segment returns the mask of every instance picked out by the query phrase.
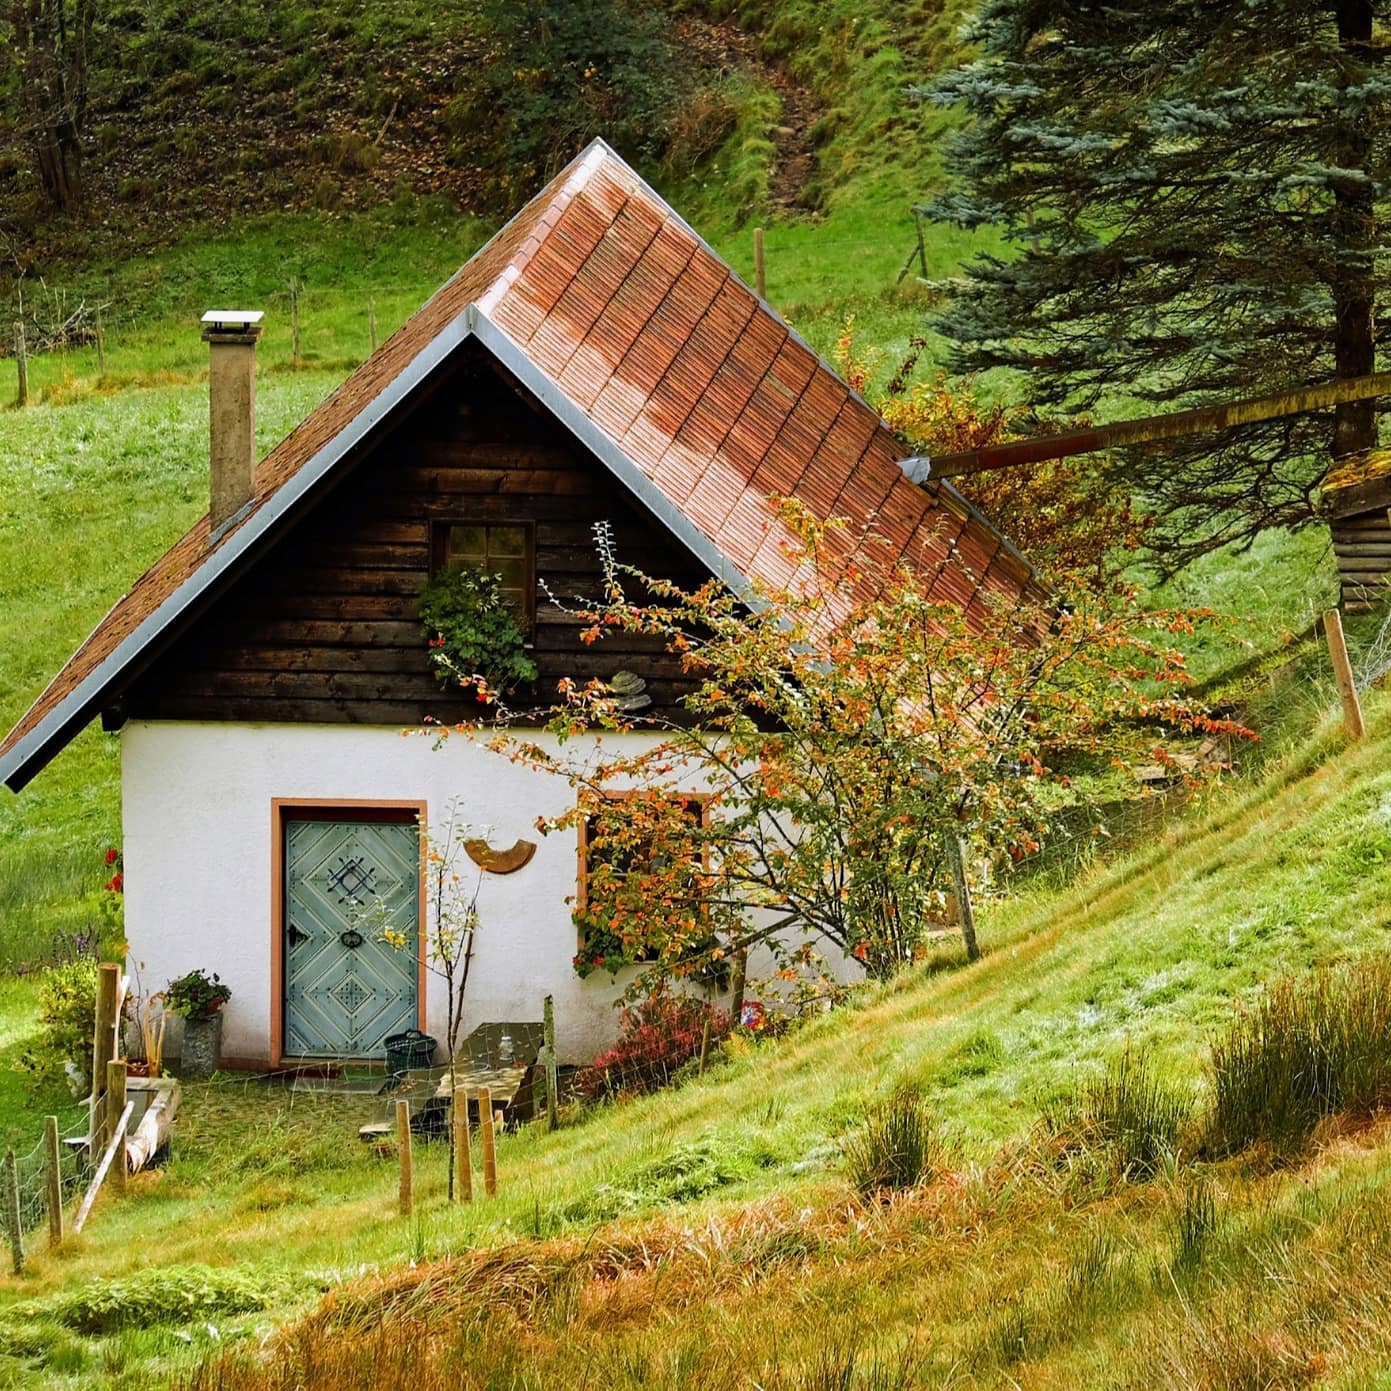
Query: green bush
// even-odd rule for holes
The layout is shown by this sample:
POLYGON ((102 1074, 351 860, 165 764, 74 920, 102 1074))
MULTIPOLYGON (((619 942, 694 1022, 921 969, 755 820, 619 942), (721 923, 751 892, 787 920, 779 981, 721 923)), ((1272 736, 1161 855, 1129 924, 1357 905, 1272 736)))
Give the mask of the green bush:
POLYGON ((93 1279, 75 1292, 58 1294, 23 1307, 25 1314, 50 1317, 65 1326, 88 1336, 109 1334, 122 1329, 205 1321, 218 1316, 256 1311, 265 1308, 270 1290, 261 1282, 239 1271, 202 1266, 175 1265, 146 1269, 123 1279, 93 1279))
POLYGON ((1192 1099, 1186 1091, 1162 1079, 1144 1059, 1127 1050, 1103 1074, 1077 1091, 1054 1099, 1045 1109, 1043 1127, 1070 1149, 1103 1157, 1122 1178, 1144 1178, 1154 1174, 1168 1156, 1177 1153, 1181 1131, 1192 1110, 1192 1099))
POLYGON ((1208 1141, 1214 1153, 1226 1156, 1263 1142, 1281 1157, 1301 1149, 1321 1120, 1335 1113, 1367 1115, 1391 1096, 1391 960, 1371 957, 1304 977, 1277 982, 1254 1008, 1240 1012, 1211 1046, 1212 1104, 1208 1141))
POLYGON ((450 155, 459 162, 484 167, 492 196, 502 206, 514 205, 520 195, 532 191, 592 139, 601 135, 629 160, 656 162, 667 144, 673 118, 685 103, 690 67, 675 46, 670 17, 659 8, 625 0, 480 0, 479 11, 490 46, 490 57, 468 73, 468 90, 445 110, 444 123, 454 139, 450 155))
POLYGON ((925 1096, 910 1087, 899 1087, 889 1098, 867 1109, 864 1126, 846 1139, 843 1149, 850 1180, 861 1194, 867 1196, 880 1192, 914 1189, 945 1164, 946 1150, 925 1096))
POLYGON ((501 576, 475 569, 442 569, 426 585, 419 602, 420 622, 429 642, 437 676, 446 684, 471 684, 474 677, 482 676, 491 690, 504 691, 518 683, 535 679, 538 669, 525 650, 525 632, 502 595, 501 576))
POLYGON ((36 1041, 21 1057, 21 1066, 32 1075, 35 1090, 44 1090, 67 1081, 67 1064, 72 1064, 85 1078, 90 1069, 96 997, 97 967, 93 959, 85 957, 52 968, 45 973, 40 994, 40 1030, 36 1041))

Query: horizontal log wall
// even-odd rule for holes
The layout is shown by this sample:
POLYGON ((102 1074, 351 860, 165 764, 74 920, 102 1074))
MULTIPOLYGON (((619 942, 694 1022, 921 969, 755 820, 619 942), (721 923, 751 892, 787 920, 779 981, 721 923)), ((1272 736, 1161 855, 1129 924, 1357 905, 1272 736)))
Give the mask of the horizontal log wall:
POLYGON ((430 404, 373 453, 140 679, 125 698, 128 717, 415 724, 429 718, 451 722, 478 716, 477 705, 441 687, 432 671, 415 604, 430 572, 433 526, 450 522, 527 521, 533 524, 538 581, 532 651, 540 673, 532 691, 517 693, 516 705, 549 702, 561 677, 606 678, 623 668, 647 679, 656 710, 675 716, 688 685, 677 660, 654 639, 609 635, 592 646, 580 642, 581 622, 546 599, 547 589, 567 607, 600 596, 603 572, 593 539, 595 523, 610 523, 621 561, 692 586, 708 577, 677 543, 637 509, 608 472, 487 365, 476 360, 463 366, 430 404))
POLYGON ((1341 601, 1344 608, 1353 611, 1364 611, 1373 607, 1384 597, 1385 587, 1391 580, 1391 519, 1384 508, 1331 520, 1330 527, 1341 586, 1341 601))

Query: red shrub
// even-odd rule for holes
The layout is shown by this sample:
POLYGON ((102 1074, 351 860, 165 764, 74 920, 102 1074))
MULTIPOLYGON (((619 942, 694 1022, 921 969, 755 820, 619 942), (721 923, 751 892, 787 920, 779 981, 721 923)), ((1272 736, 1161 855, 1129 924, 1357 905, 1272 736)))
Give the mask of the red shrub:
POLYGON ((625 1092, 646 1092, 665 1086, 682 1066, 699 1056, 707 1017, 712 1041, 726 1036, 731 1025, 727 1012, 693 997, 660 993, 622 1011, 619 1041, 613 1048, 598 1056, 576 1079, 576 1091, 588 1099, 625 1092))

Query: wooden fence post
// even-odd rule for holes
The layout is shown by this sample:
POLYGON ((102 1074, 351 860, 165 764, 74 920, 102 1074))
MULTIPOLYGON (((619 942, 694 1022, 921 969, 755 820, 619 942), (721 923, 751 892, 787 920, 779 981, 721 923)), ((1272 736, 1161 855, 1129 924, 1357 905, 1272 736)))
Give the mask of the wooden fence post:
POLYGON ((553 996, 547 994, 543 1003, 543 1036, 545 1055, 545 1080, 548 1130, 556 1130, 558 1122, 558 1068, 557 1064, 553 996))
POLYGON ((455 1161, 456 1169, 454 1191, 456 1201, 471 1202, 473 1198, 471 1143, 469 1122, 467 1089, 456 1089, 453 1100, 453 1114, 455 1161))
POLYGON ((950 825, 944 832, 943 838, 954 885, 961 928, 969 962, 979 960, 980 953, 975 928, 974 915, 962 836, 950 825))
POLYGON ((711 1016, 707 1009, 703 1023, 698 1065, 698 1076, 703 1076, 706 1069, 711 1032, 711 1016))
POLYGON ((64 1237, 64 1219, 59 1131, 57 1116, 45 1116, 44 1130, 49 1244, 50 1248, 60 1247, 64 1237))
POLYGON ((367 303, 371 352, 375 354, 378 344, 378 335, 374 301, 373 297, 369 296, 367 303))
POLYGON ((13 1274, 22 1274, 24 1265, 24 1252, 18 1169, 14 1150, 10 1148, 5 1151, 5 1224, 11 1247, 13 1274))
POLYGON ((29 398, 27 367, 27 354, 23 324, 21 320, 15 324, 15 337, 14 342, 17 370, 17 385, 16 406, 21 407, 27 406, 29 398))
POLYGON ((1353 740, 1360 740, 1365 732, 1360 702, 1349 659, 1339 610, 1335 608, 1325 612, 1324 623, 1332 666, 1340 697, 1346 731, 1353 740))
POLYGON ((293 276, 289 281, 290 299, 292 344, 292 364, 296 369, 302 365, 299 308, 299 281, 293 276))
POLYGON ((495 1196, 497 1189, 497 1178, 495 1140, 495 1127, 490 1089, 485 1087, 479 1090, 478 1101, 485 1191, 490 1196, 495 1196))
POLYGON ((94 322, 95 344, 97 355, 97 360, 99 375, 105 376, 107 368, 105 352, 104 332, 100 308, 95 311, 94 322))
MULTIPOLYGON (((126 1088, 127 1078, 127 1063, 121 1059, 113 1059, 108 1062, 106 1075, 107 1117, 125 1115, 127 1104, 126 1088)), ((112 1139, 120 1138, 112 1174, 113 1190, 118 1197, 123 1197, 126 1192, 128 1170, 124 1131, 113 1129, 110 1133, 112 1139)))
POLYGON ((754 228, 754 247, 756 288, 760 299, 766 300, 766 266, 763 227, 754 228))
POLYGON ((410 1216, 413 1210, 413 1161, 409 1103, 403 1099, 396 1102, 396 1113, 398 1148, 400 1169, 399 1186, 399 1211, 402 1216, 410 1216))
POLYGON ((742 1021, 747 965, 748 947, 740 947, 735 950, 732 972, 730 1015, 730 1025, 732 1030, 738 1030, 742 1025, 742 1021))
POLYGON ((120 967, 113 963, 103 963, 99 968, 94 1026, 91 1078, 92 1109, 89 1127, 91 1138, 90 1154, 98 1154, 104 1151, 116 1113, 109 1105, 101 1103, 102 1091, 107 1082, 107 1067, 115 1055, 115 1036, 120 967))

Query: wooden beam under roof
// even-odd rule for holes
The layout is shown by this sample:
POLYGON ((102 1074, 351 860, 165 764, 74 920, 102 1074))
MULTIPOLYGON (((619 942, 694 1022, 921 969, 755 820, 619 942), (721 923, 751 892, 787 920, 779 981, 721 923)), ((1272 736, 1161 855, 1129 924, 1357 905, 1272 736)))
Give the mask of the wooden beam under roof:
POLYGON ((1283 417, 1391 393, 1391 371, 1361 377, 1342 379, 1311 387, 1295 388, 1227 403, 1003 443, 975 450, 904 462, 905 471, 914 482, 960 477, 984 471, 1027 465, 1092 452, 1163 441, 1283 417))

